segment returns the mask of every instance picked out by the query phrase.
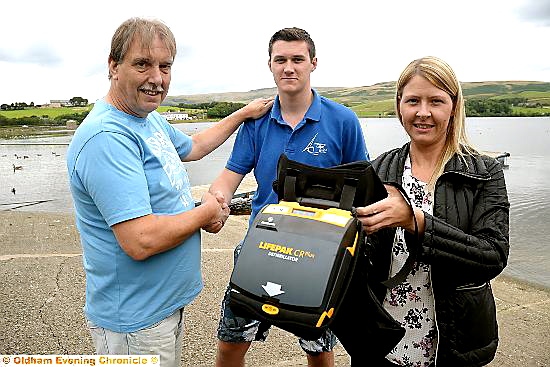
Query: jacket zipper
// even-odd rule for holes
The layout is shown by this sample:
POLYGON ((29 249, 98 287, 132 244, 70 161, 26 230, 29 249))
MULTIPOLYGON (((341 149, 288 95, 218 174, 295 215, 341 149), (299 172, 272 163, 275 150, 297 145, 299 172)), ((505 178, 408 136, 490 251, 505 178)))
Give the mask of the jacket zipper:
POLYGON ((469 178, 482 181, 488 181, 492 178, 490 176, 488 177, 472 174, 466 172, 458 171, 445 171, 438 177, 437 181, 439 181, 442 176, 449 174, 455 174, 469 178))
POLYGON ((487 282, 484 283, 480 285, 469 284, 462 286, 457 287, 454 289, 460 291, 465 290, 474 290, 481 289, 487 286, 487 282))
POLYGON ((433 284, 431 266, 430 264, 430 271, 429 275, 430 281, 432 287, 432 291, 434 304, 434 323, 436 328, 437 338, 437 343, 435 353, 434 363, 434 367, 437 365, 438 353, 439 350, 440 336, 439 330, 437 322, 437 312, 436 301, 435 292, 433 288, 433 284))

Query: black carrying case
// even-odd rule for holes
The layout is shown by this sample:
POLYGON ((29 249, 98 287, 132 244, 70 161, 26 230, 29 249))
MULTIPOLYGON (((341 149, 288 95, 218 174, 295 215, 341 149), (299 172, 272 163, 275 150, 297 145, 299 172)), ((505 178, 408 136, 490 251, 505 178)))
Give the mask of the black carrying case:
POLYGON ((273 186, 280 200, 279 204, 269 204, 259 212, 248 231, 230 279, 230 307, 235 314, 275 325, 307 340, 318 339, 334 320, 349 287, 360 254, 364 252, 365 243, 361 223, 352 214, 352 209, 383 199, 388 194, 368 161, 360 161, 329 168, 314 167, 290 160, 284 154, 279 158, 277 179, 273 186))

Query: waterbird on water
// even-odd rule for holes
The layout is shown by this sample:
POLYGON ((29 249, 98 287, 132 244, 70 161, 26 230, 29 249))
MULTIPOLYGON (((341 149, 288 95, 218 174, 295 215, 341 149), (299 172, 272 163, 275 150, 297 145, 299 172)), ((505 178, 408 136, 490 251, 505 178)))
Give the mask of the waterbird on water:
POLYGON ((11 191, 15 196, 16 191, 16 190, 17 189, 13 188, 12 187, 11 191))
POLYGON ((22 170, 23 168, 23 166, 17 166, 14 164, 13 165, 12 163, 14 172, 17 170, 22 170))

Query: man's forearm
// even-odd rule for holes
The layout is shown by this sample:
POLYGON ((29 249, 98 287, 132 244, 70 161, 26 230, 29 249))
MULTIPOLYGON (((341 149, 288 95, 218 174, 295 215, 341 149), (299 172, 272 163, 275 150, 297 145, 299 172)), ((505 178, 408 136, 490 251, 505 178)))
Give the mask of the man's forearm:
POLYGON ((135 260, 144 260, 153 255, 172 249, 180 244, 213 219, 215 207, 212 203, 207 205, 202 205, 186 212, 174 215, 155 215, 151 214, 116 224, 112 228, 119 244, 126 253, 135 260))

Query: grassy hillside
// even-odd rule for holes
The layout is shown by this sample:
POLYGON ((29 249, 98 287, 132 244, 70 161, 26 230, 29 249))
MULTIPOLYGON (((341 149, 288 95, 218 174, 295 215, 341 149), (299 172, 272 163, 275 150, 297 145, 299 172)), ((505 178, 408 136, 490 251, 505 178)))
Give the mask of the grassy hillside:
POLYGON ((76 113, 80 113, 86 111, 88 111, 92 108, 89 106, 87 107, 71 107, 49 108, 29 108, 22 110, 4 111, 0 111, 0 115, 9 118, 18 118, 25 117, 34 116, 53 119, 59 116, 68 115, 76 113))
MULTIPOLYGON (((367 86, 346 88, 342 87, 314 87, 320 94, 348 106, 354 110, 359 117, 386 116, 394 114, 394 104, 395 82, 386 82, 367 86)), ((537 110, 549 113, 550 105, 550 82, 524 81, 488 81, 486 82, 468 82, 462 83, 463 93, 466 99, 491 98, 497 99, 510 98, 527 98, 528 103, 539 104, 543 106, 537 110)), ((256 98, 271 96, 276 93, 275 87, 244 92, 236 92, 173 96, 168 96, 162 105, 173 106, 182 103, 203 103, 216 101, 239 102, 248 102, 256 98)), ((514 112, 523 109, 514 107, 514 112)), ((534 111, 530 107, 529 111, 534 111)))
MULTIPOLYGON (((550 113, 550 82, 524 81, 489 81, 485 82, 468 82, 462 83, 464 96, 468 100, 483 98, 497 99, 526 98, 528 104, 538 105, 535 107, 513 107, 513 113, 534 113, 546 114, 550 113)), ((359 117, 369 117, 390 116, 394 114, 394 104, 395 82, 385 82, 369 86, 353 87, 314 87, 321 95, 346 105, 354 110, 359 117)), ((188 104, 195 104, 213 102, 248 102, 256 98, 272 96, 276 93, 276 88, 265 88, 246 92, 235 92, 172 96, 168 96, 158 111, 163 112, 181 103, 188 104)), ((27 117, 31 116, 46 117, 52 119, 58 116, 78 113, 90 109, 91 105, 87 107, 61 108, 36 108, 13 111, 0 111, 0 115, 9 118, 27 117)), ((198 115, 205 111, 197 110, 184 110, 191 115, 198 115)))

